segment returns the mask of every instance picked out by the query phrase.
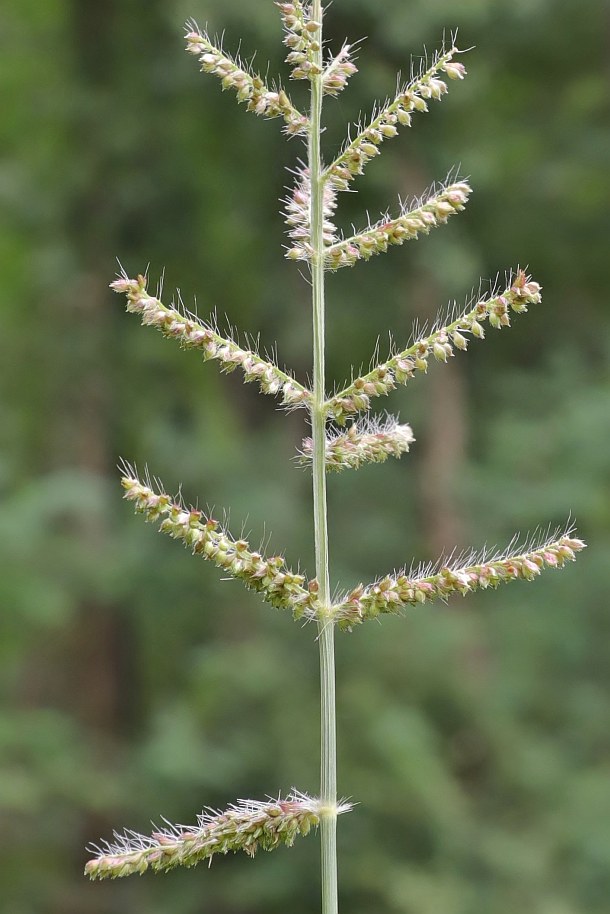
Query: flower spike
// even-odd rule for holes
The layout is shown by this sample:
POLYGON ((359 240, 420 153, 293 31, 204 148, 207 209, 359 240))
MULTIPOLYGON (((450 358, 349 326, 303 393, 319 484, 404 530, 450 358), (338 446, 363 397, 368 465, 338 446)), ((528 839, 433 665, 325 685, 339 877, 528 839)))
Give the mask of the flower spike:
MULTIPOLYGON (((287 798, 267 801, 240 800, 224 811, 206 810, 198 818, 195 826, 168 825, 147 836, 129 830, 122 834, 115 833, 113 842, 105 842, 101 848, 93 848, 97 855, 86 864, 85 872, 92 880, 111 879, 150 871, 165 872, 180 866, 191 867, 204 860, 211 862, 214 855, 242 851, 252 858, 258 850, 271 851, 282 845, 292 846, 297 836, 305 836, 320 823, 321 801, 294 790, 287 798)), ((347 812, 352 808, 347 802, 337 806, 337 813, 347 812)))
POLYGON ((341 189, 346 190, 355 177, 363 174, 365 167, 371 159, 379 154, 379 147, 385 139, 391 138, 397 135, 401 126, 411 126, 413 113, 428 111, 427 100, 432 99, 440 100, 448 90, 447 84, 439 77, 443 72, 451 79, 463 79, 466 74, 465 67, 453 58, 461 52, 454 46, 449 50, 437 54, 429 68, 414 77, 399 90, 393 100, 388 102, 379 110, 374 112, 368 124, 359 126, 356 138, 348 141, 340 155, 327 167, 324 173, 326 179, 333 178, 339 182, 341 189))
MULTIPOLYGON (((367 463, 382 463, 390 457, 399 458, 410 450, 410 446, 415 440, 410 426, 406 424, 401 425, 395 418, 390 416, 383 422, 367 420, 350 425, 347 431, 328 435, 326 442, 326 463, 328 471, 339 472, 347 468, 357 469, 367 463)), ((298 461, 303 465, 310 465, 313 458, 313 443, 311 438, 306 438, 303 442, 303 449, 298 461)))
POLYGON ((293 790, 285 799, 240 800, 223 811, 205 809, 193 826, 165 824, 146 836, 128 830, 96 849, 84 872, 93 880, 194 865, 217 854, 273 850, 320 825, 322 906, 324 914, 337 912, 336 818, 352 806, 337 799, 336 705, 334 629, 349 630, 364 621, 402 612, 407 607, 499 585, 516 579, 533 581, 545 568, 560 568, 586 547, 571 526, 511 544, 504 551, 446 555, 436 564, 401 569, 344 593, 334 590, 329 559, 327 473, 401 457, 415 441, 411 427, 389 416, 384 421, 355 418, 370 409, 372 399, 408 382, 418 372, 426 372, 430 359, 443 362, 468 346, 470 337, 485 338, 485 322, 497 330, 510 325, 511 313, 519 314, 541 301, 540 286, 521 269, 484 295, 480 291, 460 311, 456 306, 431 328, 417 329, 405 349, 391 346, 387 360, 378 364, 377 350, 369 370, 327 399, 325 275, 426 234, 465 207, 472 189, 452 171, 444 183, 398 211, 345 238, 334 225, 339 192, 350 191, 354 180, 381 151, 382 144, 448 92, 448 80, 463 81, 467 71, 457 59, 456 34, 404 84, 399 76, 394 97, 374 108, 371 118, 348 130, 347 142, 327 168, 323 162, 324 96, 339 96, 355 73, 356 45, 345 43, 334 57, 324 49, 324 0, 276 0, 283 23, 291 79, 309 82, 308 117, 297 109, 282 86, 266 82, 252 66, 224 52, 222 45, 192 23, 187 24, 187 50, 198 58, 202 70, 215 76, 255 115, 284 120, 284 134, 304 136, 306 150, 286 202, 285 217, 291 242, 287 258, 306 262, 312 309, 312 382, 309 390, 271 360, 219 333, 215 322, 205 323, 178 304, 168 307, 147 291, 147 278, 122 275, 110 286, 127 297, 127 310, 139 314, 143 323, 220 363, 223 372, 240 368, 247 382, 257 382, 263 393, 277 395, 287 408, 307 407, 312 438, 303 440, 300 462, 311 467, 315 578, 290 569, 282 555, 268 557, 252 549, 245 537, 234 539, 224 523, 168 494, 146 474, 142 482, 130 464, 121 466, 125 497, 148 521, 260 596, 274 607, 291 612, 295 620, 315 621, 320 655, 320 800, 293 790))
POLYGON ((390 218, 388 214, 364 231, 326 247, 324 252, 327 269, 334 271, 347 266, 352 266, 360 260, 367 260, 377 254, 386 252, 390 245, 401 245, 406 241, 419 238, 420 233, 428 234, 433 227, 446 223, 450 216, 463 210, 472 191, 466 182, 461 181, 444 186, 438 191, 431 193, 423 202, 417 201, 407 206, 403 206, 401 214, 395 218, 390 218))
POLYGON ((162 491, 155 491, 151 486, 140 481, 131 466, 123 464, 124 474, 121 481, 128 501, 134 502, 136 511, 145 515, 147 521, 154 522, 160 521, 160 531, 180 540, 196 554, 202 556, 233 577, 241 580, 247 588, 261 594, 264 600, 277 608, 291 610, 295 618, 313 618, 317 611, 317 588, 315 580, 306 584, 305 577, 290 570, 281 556, 266 558, 259 553, 251 550, 247 541, 243 539, 235 540, 218 521, 204 515, 203 511, 193 508, 187 508, 162 491))
POLYGON ((317 62, 317 58, 320 51, 320 43, 321 23, 313 19, 313 8, 311 4, 304 4, 299 0, 292 2, 275 2, 280 11, 286 33, 284 44, 288 47, 289 51, 286 61, 292 68, 291 78, 298 80, 309 79, 319 76, 322 71, 317 62))
POLYGON ((383 614, 397 614, 407 605, 415 605, 437 599, 446 600, 454 593, 465 595, 471 591, 498 586, 503 583, 519 579, 530 581, 537 577, 545 568, 560 568, 568 561, 574 560, 577 553, 586 548, 586 544, 572 535, 574 530, 570 529, 561 537, 558 530, 551 538, 539 543, 533 541, 518 549, 510 548, 504 552, 491 555, 471 555, 467 558, 443 565, 437 570, 430 567, 413 572, 399 572, 388 576, 367 587, 360 585, 342 599, 332 608, 331 615, 341 628, 348 630, 354 625, 383 614))
POLYGON ((239 367, 243 371, 246 382, 257 382, 262 393, 281 396, 283 405, 292 408, 307 405, 311 399, 311 393, 291 376, 271 362, 262 358, 256 351, 242 348, 234 340, 221 336, 214 327, 188 312, 164 305, 159 299, 148 294, 146 277, 140 275, 135 279, 129 279, 125 273, 109 286, 115 291, 127 295, 127 311, 140 315, 142 324, 157 327, 165 337, 178 340, 183 347, 201 350, 205 360, 215 360, 221 362, 221 371, 230 372, 239 367))
POLYGON ((294 106, 284 89, 267 86, 262 78, 249 67, 238 59, 234 58, 212 42, 206 31, 199 30, 195 23, 187 23, 186 50, 198 58, 203 72, 210 73, 217 76, 221 81, 223 89, 234 89, 239 102, 245 102, 249 111, 269 119, 281 117, 286 122, 285 132, 290 135, 307 134, 309 127, 309 119, 294 106))
MULTIPOLYGON (((313 251, 311 240, 311 183, 308 169, 302 166, 296 172, 296 182, 291 196, 285 200, 285 221, 289 228, 289 236, 295 242, 295 246, 287 251, 287 259, 298 260, 310 257, 313 251)), ((332 220, 337 206, 336 197, 336 192, 331 182, 327 182, 324 187, 323 198, 323 234, 324 244, 329 246, 335 243, 337 239, 337 229, 332 220)))
POLYGON ((520 268, 502 293, 481 297, 474 305, 470 305, 452 322, 440 327, 358 378, 326 402, 327 414, 342 425, 350 414, 368 410, 373 397, 387 395, 399 384, 405 384, 419 371, 427 372, 429 358, 444 362, 454 354, 454 348, 464 350, 468 347, 467 335, 482 339, 485 335, 483 324, 487 320, 493 328, 500 329, 510 325, 510 311, 519 314, 527 311, 528 305, 541 302, 540 286, 520 268))

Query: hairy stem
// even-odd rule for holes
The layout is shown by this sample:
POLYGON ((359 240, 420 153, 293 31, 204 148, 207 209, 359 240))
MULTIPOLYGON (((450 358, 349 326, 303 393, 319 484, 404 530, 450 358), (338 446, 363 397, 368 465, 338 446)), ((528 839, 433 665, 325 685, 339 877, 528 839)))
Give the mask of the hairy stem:
MULTIPOLYGON (((325 390, 325 341, 323 203, 324 185, 320 143, 323 94, 322 76, 312 78, 311 99, 311 127, 309 143, 309 163, 311 186, 311 241, 313 252, 311 262, 312 278, 314 383, 312 410, 313 485, 316 569, 321 606, 330 610, 330 595, 327 514, 325 437, 326 427, 325 390)), ((320 818, 321 846, 322 914, 338 914, 336 840, 336 818, 337 812, 336 779, 335 669, 334 658, 334 622, 323 617, 319 624, 319 638, 321 685, 321 782, 320 797, 322 809, 320 818)), ((313 19, 321 25, 317 35, 319 46, 315 56, 318 69, 322 71, 322 0, 313 0, 313 19)))

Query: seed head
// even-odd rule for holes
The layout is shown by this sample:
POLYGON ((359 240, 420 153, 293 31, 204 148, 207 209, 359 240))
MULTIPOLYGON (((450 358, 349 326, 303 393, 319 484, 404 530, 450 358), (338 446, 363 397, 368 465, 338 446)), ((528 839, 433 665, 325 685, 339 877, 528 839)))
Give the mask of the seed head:
MULTIPOLYGON (((286 799, 264 801, 240 800, 224 811, 206 810, 199 816, 194 826, 167 825, 146 836, 130 830, 122 834, 115 833, 113 842, 104 842, 101 848, 94 848, 95 856, 86 864, 85 872, 92 880, 111 879, 149 871, 164 872, 179 866, 191 867, 203 860, 210 862, 215 855, 242 852, 252 857, 259 849, 270 851, 282 845, 292 846, 297 836, 305 836, 319 824, 323 809, 321 801, 294 790, 286 799)), ((337 806, 337 813, 348 812, 352 805, 344 802, 337 806)))
POLYGON ((546 568, 560 568, 568 561, 574 560, 576 553, 586 548, 586 544, 573 536, 574 532, 570 529, 560 537, 556 531, 553 537, 542 542, 531 542, 520 549, 515 549, 513 543, 506 551, 492 555, 471 555, 464 559, 445 564, 441 560, 435 569, 429 567, 415 572, 400 572, 387 576, 368 586, 359 585, 333 607, 331 615, 341 628, 348 630, 354 625, 383 614, 400 612, 405 606, 421 604, 437 599, 446 600, 455 593, 465 595, 475 590, 498 586, 503 583, 518 579, 532 581, 546 568))
POLYGON ((286 132, 291 135, 307 133, 309 128, 308 118, 301 114, 292 103, 285 91, 281 89, 269 88, 259 74, 252 72, 250 68, 224 51, 221 47, 216 46, 205 31, 201 31, 193 24, 187 24, 186 47, 188 52, 198 57, 202 71, 216 76, 220 79, 223 90, 232 89, 236 94, 238 101, 246 104, 248 110, 266 118, 283 118, 286 124, 286 132))
POLYGON ((349 138, 342 152, 328 167, 325 173, 327 177, 333 177, 341 181, 341 189, 347 190, 350 184, 358 175, 362 175, 368 162, 379 154, 379 145, 386 139, 397 135, 399 126, 411 126, 413 113, 428 111, 427 99, 440 100, 448 90, 446 83, 438 77, 443 71, 451 78, 464 78, 466 71, 462 64, 455 63, 454 57, 461 52, 455 47, 452 48, 437 55, 429 68, 418 74, 414 74, 410 82, 401 88, 392 100, 374 111, 368 124, 359 124, 355 138, 349 138))
POLYGON ((184 348, 201 350, 205 360, 215 360, 219 362, 223 371, 230 372, 240 367, 247 383, 256 382, 263 393, 280 397, 284 406, 291 408, 308 405, 312 394, 291 375, 270 361, 261 357, 255 350, 244 348, 232 339, 222 336, 213 325, 203 321, 193 314, 173 306, 167 307, 160 300, 147 292, 147 278, 141 275, 131 280, 124 274, 109 285, 113 290, 127 295, 127 311, 140 315, 143 325, 156 327, 166 338, 177 340, 184 348))
POLYGON ((257 592, 274 607, 291 610, 295 618, 314 618, 318 610, 316 596, 308 589, 305 577, 290 570, 281 556, 266 558, 258 552, 252 551, 245 539, 235 540, 219 522, 193 507, 188 508, 162 491, 154 491, 151 486, 140 481, 131 466, 123 464, 124 473, 122 481, 126 499, 134 503, 136 511, 143 514, 148 521, 161 521, 160 531, 180 540, 195 553, 210 561, 223 571, 242 581, 247 588, 257 592))
MULTIPOLYGON (((442 187, 422 201, 415 201, 408 205, 404 205, 401 214, 397 217, 391 219, 387 213, 376 223, 370 226, 365 230, 346 239, 333 243, 325 248, 325 260, 327 269, 334 271, 347 266, 352 266, 360 260, 367 260, 377 254, 386 252, 391 245, 402 245, 405 241, 417 239, 421 233, 428 234, 432 228, 447 222, 450 216, 463 210, 471 192, 470 186, 464 180, 442 187)), ((300 259, 309 259, 307 252, 303 251, 300 259)))
MULTIPOLYGON (((376 420, 367 420, 350 425, 347 431, 327 435, 326 443, 326 463, 328 470, 338 472, 348 468, 357 469, 366 463, 381 463, 391 456, 397 458, 408 452, 415 439, 411 427, 406 424, 401 425, 394 417, 388 416, 384 422, 376 420)), ((308 438, 303 441, 300 463, 304 465, 310 465, 313 458, 313 440, 308 438)))

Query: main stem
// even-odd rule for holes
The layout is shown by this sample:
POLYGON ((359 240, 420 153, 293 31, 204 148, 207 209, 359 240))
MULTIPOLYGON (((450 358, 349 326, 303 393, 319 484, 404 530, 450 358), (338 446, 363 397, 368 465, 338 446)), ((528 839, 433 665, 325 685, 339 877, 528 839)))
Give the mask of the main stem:
MULTIPOLYGON (((326 431, 325 388, 325 358, 324 243, 323 237, 324 207, 324 187, 321 154, 321 123, 323 88, 321 75, 312 78, 311 101, 311 131, 309 141, 309 163, 311 186, 311 216, 313 332, 313 371, 314 377, 312 410, 314 523, 315 533, 316 575, 319 585, 319 597, 321 605, 327 608, 331 605, 330 592, 327 514, 325 441, 326 431)), ((336 779, 336 722, 335 697, 334 622, 321 618, 319 625, 319 636, 321 691, 321 785, 320 790, 321 808, 321 862, 322 914, 338 914, 336 836, 337 806, 336 779)), ((312 10, 314 20, 320 23, 318 35, 320 48, 316 55, 316 64, 322 69, 322 28, 323 14, 321 0, 314 0, 312 10)))

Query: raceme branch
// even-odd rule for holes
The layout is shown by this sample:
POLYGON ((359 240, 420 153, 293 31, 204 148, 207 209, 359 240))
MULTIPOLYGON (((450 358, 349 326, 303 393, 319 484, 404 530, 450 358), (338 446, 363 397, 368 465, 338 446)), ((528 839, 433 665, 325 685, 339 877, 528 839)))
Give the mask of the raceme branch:
POLYGON ((505 551, 488 556, 484 554, 438 564, 438 570, 428 568, 408 573, 403 571, 388 576, 367 587, 360 585, 333 606, 332 616, 341 628, 350 630, 353 625, 386 614, 396 614, 409 605, 423 604, 435 600, 446 600, 455 593, 465 595, 475 590, 497 587, 501 584, 517 579, 532 581, 546 568, 560 568, 568 561, 573 561, 577 553, 585 548, 585 544, 574 536, 570 527, 565 534, 555 536, 538 544, 534 542, 516 549, 512 545, 505 551))
POLYGON ((215 44, 205 30, 201 32, 194 22, 188 25, 186 35, 187 51, 200 59, 201 71, 217 76, 221 81, 223 90, 232 89, 236 94, 238 102, 245 103, 249 111, 269 119, 281 117, 286 122, 285 132, 290 135, 306 134, 309 128, 308 118, 299 112, 293 104, 284 89, 280 87, 268 87, 260 75, 253 71, 249 65, 229 54, 215 44))
POLYGON ((444 362, 454 355, 454 349, 467 350, 470 337, 482 340, 485 336, 484 324, 488 322, 495 330, 510 326, 510 313, 521 314, 526 312, 529 305, 541 303, 540 286, 522 270, 518 270, 501 293, 482 297, 462 311, 457 318, 421 337, 405 349, 398 352, 363 375, 358 377, 328 400, 325 405, 328 415, 342 425, 351 414, 368 410, 374 397, 387 395, 400 384, 407 384, 417 372, 427 372, 430 357, 437 361, 444 362))
MULTIPOLYGON (((373 420, 368 419, 351 424, 347 430, 328 434, 326 440, 326 465, 328 471, 339 472, 347 468, 357 469, 368 463, 382 463, 390 457, 399 458, 410 450, 410 445, 415 441, 410 425, 400 424, 394 417, 388 416, 385 421, 373 420)), ((299 460, 300 465, 311 465, 313 458, 313 442, 310 437, 303 440, 302 450, 299 460)))
MULTIPOLYGON (((282 845, 291 847, 298 836, 306 836, 320 822, 320 801, 296 790, 284 799, 266 801, 240 800, 224 811, 208 810, 198 816, 196 825, 188 826, 166 824, 148 836, 129 830, 121 834, 115 833, 113 842, 104 842, 101 847, 92 847, 95 855, 86 865, 85 872, 92 879, 117 878, 134 874, 142 874, 149 870, 156 872, 165 872, 180 866, 191 867, 202 861, 212 862, 214 856, 242 851, 252 858, 258 850, 271 851, 282 845)), ((336 811, 341 814, 350 810, 351 805, 343 802, 336 811)))
POLYGON ((201 350, 204 360, 215 360, 220 362, 222 371, 230 372, 238 368, 243 370, 245 382, 257 382, 262 393, 280 396, 283 404, 288 407, 307 406, 311 399, 311 393, 290 375, 271 362, 261 357, 255 350, 245 349, 233 340, 219 334, 214 327, 185 310, 166 306, 156 297, 149 295, 147 291, 147 278, 140 275, 134 280, 122 275, 110 285, 115 292, 127 294, 127 310, 140 316, 143 325, 155 327, 167 338, 176 340, 185 348, 201 350))
POLYGON ((428 100, 440 100, 448 90, 448 86, 440 76, 443 72, 451 79, 463 79, 467 73, 464 65, 454 59, 461 52, 453 45, 449 50, 443 50, 435 56, 430 66, 413 75, 410 81, 399 89, 393 99, 375 108, 368 124, 359 124, 355 138, 348 140, 341 153, 325 170, 324 177, 335 181, 340 189, 347 190, 355 177, 362 175, 368 162, 380 154, 380 145, 387 139, 398 135, 400 127, 410 127, 414 113, 428 112, 428 100))
POLYGON ((307 585, 304 576, 290 570, 281 556, 266 558, 259 552, 251 550, 248 542, 244 539, 234 539, 219 521, 207 516, 200 510, 192 507, 188 508, 180 501, 174 500, 162 490, 155 491, 151 484, 141 482, 129 464, 124 464, 123 468, 125 472, 121 480, 127 500, 133 502, 138 513, 144 514, 147 521, 160 523, 159 531, 182 541, 193 553, 209 560, 221 570, 242 581, 247 588, 261 594, 264 600, 277 608, 290 610, 296 618, 315 618, 317 610, 316 594, 317 590, 315 580, 307 585))

